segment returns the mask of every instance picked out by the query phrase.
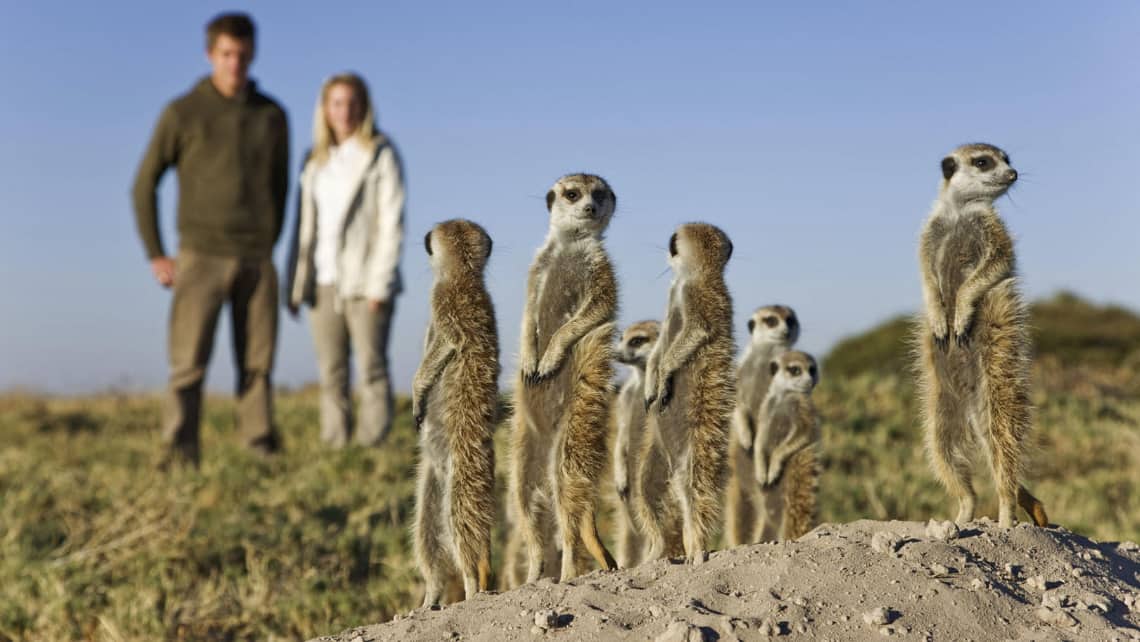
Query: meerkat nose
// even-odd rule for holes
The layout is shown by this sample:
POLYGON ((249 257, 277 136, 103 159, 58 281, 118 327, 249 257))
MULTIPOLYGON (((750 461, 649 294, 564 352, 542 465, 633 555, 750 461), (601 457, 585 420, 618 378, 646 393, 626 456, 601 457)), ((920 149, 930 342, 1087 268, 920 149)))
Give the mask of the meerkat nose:
POLYGON ((1010 182, 1016 181, 1018 177, 1017 171, 1013 169, 1009 169, 1007 173, 1007 177, 1010 182))
POLYGON ((586 204, 583 208, 584 212, 589 215, 593 215, 596 211, 596 208, 594 204, 586 204))

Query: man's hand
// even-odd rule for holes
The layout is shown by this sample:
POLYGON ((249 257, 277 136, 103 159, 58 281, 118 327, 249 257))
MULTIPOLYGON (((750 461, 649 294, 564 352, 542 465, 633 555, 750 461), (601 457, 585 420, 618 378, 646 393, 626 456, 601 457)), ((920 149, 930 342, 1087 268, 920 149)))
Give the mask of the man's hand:
POLYGON ((157 282, 164 288, 169 288, 174 284, 175 276, 175 260, 165 256, 160 256, 150 260, 150 265, 154 276, 157 282))

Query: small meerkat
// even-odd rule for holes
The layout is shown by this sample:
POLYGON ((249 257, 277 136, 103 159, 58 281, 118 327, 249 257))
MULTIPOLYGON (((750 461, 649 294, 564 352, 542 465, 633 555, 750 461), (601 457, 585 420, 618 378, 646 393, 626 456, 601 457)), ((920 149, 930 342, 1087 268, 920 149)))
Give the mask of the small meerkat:
POLYGON ((1030 396, 1031 341, 1027 326, 1027 310, 1017 284, 1013 242, 993 203, 1013 185, 1018 176, 1005 152, 990 144, 971 144, 958 147, 941 161, 942 177, 940 192, 922 231, 919 250, 924 306, 918 325, 918 377, 925 427, 927 452, 937 476, 959 504, 956 521, 961 524, 974 518, 975 504, 970 454, 980 449, 989 458, 999 501, 999 524, 1005 528, 1014 524, 1016 508, 1020 504, 1040 527, 1049 524, 1044 507, 1021 483, 1023 458, 1032 427, 1030 396))
POLYGON ((817 449, 820 438, 819 417, 810 395, 819 380, 818 366, 812 355, 799 351, 786 351, 770 360, 768 367, 770 385, 763 402, 752 447, 755 478, 760 489, 759 521, 753 534, 755 542, 798 538, 814 527, 819 471, 817 449))
POLYGON ((674 272, 661 334, 648 360, 644 388, 649 421, 642 443, 635 505, 647 542, 645 559, 656 559, 676 549, 678 543, 669 541, 672 531, 680 530, 681 544, 688 562, 698 564, 707 559, 710 535, 718 518, 726 471, 725 459, 735 395, 733 364, 735 349, 732 328, 732 302, 723 276, 733 245, 725 233, 711 224, 691 223, 680 226, 669 241, 669 262, 674 272), (650 463, 659 464, 664 480, 651 473, 650 463), (662 455, 650 456, 654 448, 662 455))
POLYGON ((616 361, 629 367, 630 375, 620 388, 613 409, 613 422, 615 426, 615 437, 613 449, 613 471, 617 502, 615 507, 617 531, 616 557, 619 565, 625 569, 638 564, 645 543, 633 518, 630 500, 631 474, 638 471, 637 450, 641 443, 646 419, 643 383, 647 359, 657 339, 660 330, 658 321, 647 320, 632 324, 623 333, 616 355, 616 361))
POLYGON ((512 432, 511 499, 527 551, 529 583, 552 571, 544 563, 554 531, 561 540, 561 582, 579 574, 578 562, 588 553, 602 569, 616 569, 615 561, 598 536, 595 514, 601 476, 605 467, 618 285, 602 238, 616 207, 616 196, 605 180, 595 175, 575 174, 561 177, 545 196, 550 218, 549 232, 530 267, 521 335, 520 371, 516 386, 515 418, 512 432))
POLYGON ((758 508, 761 504, 760 485, 754 475, 753 445, 762 408, 771 381, 770 364, 772 359, 792 348, 800 335, 799 319, 791 308, 783 305, 770 305, 756 309, 747 323, 749 343, 737 369, 737 395, 728 454, 729 477, 726 491, 725 514, 725 539, 728 547, 757 542, 758 508))
POLYGON ((420 432, 420 462, 418 466, 414 542, 416 559, 426 582, 424 606, 438 605, 450 579, 455 577, 455 570, 462 577, 466 599, 490 586, 491 530, 494 518, 494 457, 492 439, 497 407, 499 364, 499 349, 493 304, 484 284, 484 271, 493 243, 483 228, 472 222, 458 219, 439 223, 424 237, 435 279, 431 292, 431 315, 426 333, 424 356, 413 382, 413 419, 420 432))

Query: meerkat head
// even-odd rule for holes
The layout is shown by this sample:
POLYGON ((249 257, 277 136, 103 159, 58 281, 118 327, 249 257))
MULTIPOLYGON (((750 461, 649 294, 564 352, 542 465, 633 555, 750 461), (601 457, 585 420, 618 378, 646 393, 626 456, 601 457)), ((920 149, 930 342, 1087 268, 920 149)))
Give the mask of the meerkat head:
POLYGON ((616 196, 606 181, 599 176, 587 174, 572 174, 560 178, 548 192, 546 196, 546 203, 552 229, 573 236, 589 235, 598 236, 606 229, 616 208, 616 196))
POLYGON ((961 145, 942 160, 941 165, 943 179, 941 187, 941 192, 958 202, 980 199, 994 200, 1003 195, 1018 178, 1018 172, 1011 167, 1008 154, 996 146, 983 143, 961 145))
POLYGON ((639 368, 644 369, 649 355, 659 335, 659 322, 651 320, 647 320, 632 324, 623 332, 616 354, 616 360, 621 363, 639 368))
POLYGON ((457 271, 482 273, 491 254, 493 244, 491 238, 480 225, 465 219, 454 219, 437 224, 425 235, 424 243, 433 270, 437 276, 444 277, 457 271))
POLYGON ((703 223, 688 223, 680 226, 671 237, 669 243, 669 263, 675 274, 681 277, 706 273, 722 273, 733 252, 733 244, 726 234, 715 226, 703 223))
POLYGON ((772 381, 770 390, 779 391, 785 390, 806 393, 811 392, 819 381, 819 370, 815 359, 810 355, 801 351, 788 351, 774 358, 769 364, 772 381))
POLYGON ((747 325, 751 343, 755 345, 778 345, 790 348, 799 339, 800 327, 796 313, 789 307, 781 305, 769 305, 757 309, 752 315, 747 325))

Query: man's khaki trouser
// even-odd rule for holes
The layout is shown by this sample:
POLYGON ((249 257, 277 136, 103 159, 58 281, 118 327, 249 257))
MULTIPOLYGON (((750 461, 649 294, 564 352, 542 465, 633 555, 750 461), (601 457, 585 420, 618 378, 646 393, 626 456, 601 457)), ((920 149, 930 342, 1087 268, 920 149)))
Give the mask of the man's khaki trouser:
POLYGON ((211 355, 218 318, 224 303, 230 306, 236 371, 237 423, 243 443, 256 450, 271 451, 277 447, 277 437, 272 421, 272 391, 271 376, 276 342, 278 290, 276 272, 271 258, 257 259, 207 255, 180 249, 177 260, 169 329, 169 353, 171 372, 162 439, 172 451, 197 462, 200 450, 200 412, 203 382, 211 355))
POLYGON ((354 439, 359 444, 369 446, 378 444, 386 438, 392 422, 391 411, 393 404, 388 371, 387 347, 390 323, 394 308, 394 301, 387 302, 376 312, 370 311, 366 298, 343 299, 338 307, 335 285, 317 287, 315 306, 309 315, 318 363, 321 393, 320 413, 321 440, 334 447, 344 446, 352 432, 352 404, 349 381, 349 349, 355 362, 360 391, 360 409, 354 439))

